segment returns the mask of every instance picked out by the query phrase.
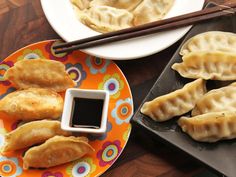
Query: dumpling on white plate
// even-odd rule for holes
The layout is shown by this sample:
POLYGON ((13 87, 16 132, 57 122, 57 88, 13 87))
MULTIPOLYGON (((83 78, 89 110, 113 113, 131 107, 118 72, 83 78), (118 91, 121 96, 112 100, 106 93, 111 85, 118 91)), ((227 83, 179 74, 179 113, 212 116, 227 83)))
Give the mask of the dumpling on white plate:
POLYGON ((172 69, 176 70, 182 77, 195 79, 200 78, 207 80, 236 80, 236 53, 222 52, 217 52, 219 51, 215 52, 196 52, 183 56, 183 62, 181 63, 176 63, 172 65, 172 69))
POLYGON ((207 93, 197 101, 196 105, 192 111, 192 116, 194 116, 207 113, 210 112, 229 111, 236 111, 236 85, 235 87, 234 84, 229 86, 216 89, 212 90, 207 93))
POLYGON ((183 132, 185 132, 193 138, 194 140, 202 142, 215 142, 220 140, 236 138, 236 112, 234 111, 229 111, 223 112, 225 111, 221 112, 214 112, 196 116, 191 118, 185 117, 181 117, 178 121, 179 126, 182 128, 183 132))
POLYGON ((83 10, 89 8, 89 7, 91 0, 71 0, 71 3, 76 6, 79 10, 83 10))
POLYGON ((234 33, 218 31, 210 31, 208 32, 202 33, 195 36, 191 38, 186 42, 185 42, 180 51, 180 55, 186 55, 192 52, 209 51, 215 51, 232 52, 236 52, 236 34, 234 33))
POLYGON ((109 6, 120 9, 126 9, 130 11, 131 11, 137 7, 143 0, 93 0, 90 4, 91 7, 94 6, 102 5, 109 6))
POLYGON ((173 0, 143 0, 136 8, 133 12, 134 16, 134 24, 135 26, 140 25, 151 22, 159 20, 163 18, 167 13, 173 5, 175 1, 173 0))
POLYGON ((119 30, 126 28, 132 27, 133 15, 133 14, 126 10, 122 9, 117 9, 112 7, 106 6, 94 6, 82 12, 78 12, 78 16, 79 16, 81 22, 98 32, 109 32, 119 30))
POLYGON ((176 116, 178 116, 186 113, 193 109, 198 99, 202 97, 205 94, 206 90, 205 85, 205 81, 201 79, 199 79, 185 85, 183 88, 170 93, 156 98, 154 100, 147 102, 145 102, 141 109, 141 113, 145 114, 151 118, 155 121, 160 122, 166 121, 176 116))

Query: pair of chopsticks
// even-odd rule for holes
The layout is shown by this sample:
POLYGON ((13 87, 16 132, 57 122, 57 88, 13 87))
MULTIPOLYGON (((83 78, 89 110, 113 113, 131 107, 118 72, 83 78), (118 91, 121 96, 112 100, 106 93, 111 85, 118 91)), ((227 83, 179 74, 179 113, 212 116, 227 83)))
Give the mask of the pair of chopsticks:
POLYGON ((162 20, 153 22, 138 26, 117 31, 107 33, 75 41, 62 43, 54 46, 53 49, 56 49, 55 54, 74 51, 72 50, 83 49, 98 46, 109 43, 124 40, 133 38, 147 35, 159 32, 166 30, 174 29, 194 24, 200 22, 226 15, 233 14, 236 12, 236 3, 224 3, 226 4, 218 5, 215 7, 209 8, 202 10, 182 15, 162 20))

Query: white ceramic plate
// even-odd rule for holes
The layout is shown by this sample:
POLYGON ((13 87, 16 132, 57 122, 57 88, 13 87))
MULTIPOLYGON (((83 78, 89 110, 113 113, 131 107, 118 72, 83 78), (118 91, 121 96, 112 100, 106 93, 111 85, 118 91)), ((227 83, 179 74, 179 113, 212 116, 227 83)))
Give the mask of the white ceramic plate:
MULTIPOLYGON (((158 52, 165 49, 177 41, 186 34, 190 27, 179 28, 179 29, 146 36, 105 45, 98 47, 89 48, 83 51, 88 54, 108 59, 125 60, 130 59, 134 59, 147 56, 158 52)), ((41 0, 42 7, 45 14, 49 22, 55 31, 66 41, 71 41, 81 39, 99 34, 99 33, 89 28, 80 22, 76 17, 75 13, 71 4, 69 0, 41 0)), ((175 4, 165 18, 167 18, 191 12, 196 11, 202 9, 205 0, 175 0, 175 4)))

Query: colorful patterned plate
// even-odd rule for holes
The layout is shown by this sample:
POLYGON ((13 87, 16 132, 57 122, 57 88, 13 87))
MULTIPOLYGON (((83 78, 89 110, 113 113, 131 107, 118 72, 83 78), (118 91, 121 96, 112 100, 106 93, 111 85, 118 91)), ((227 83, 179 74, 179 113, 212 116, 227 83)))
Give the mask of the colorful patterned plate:
MULTIPOLYGON (((67 54, 55 55, 52 50, 52 46, 60 41, 49 40, 33 44, 19 50, 8 57, 0 64, 0 98, 3 98, 7 94, 15 90, 11 83, 3 80, 3 75, 7 69, 14 65, 15 62, 24 59, 29 59, 42 58, 60 61, 65 64, 67 72, 68 72, 73 80, 77 82, 77 87, 87 89, 104 89, 108 90, 110 94, 107 129, 106 133, 101 136, 96 136, 88 135, 91 144, 96 151, 94 154, 85 156, 78 160, 73 162, 47 169, 38 169, 22 170, 22 157, 24 150, 8 153, 0 156, 0 176, 9 177, 17 177, 15 176, 27 177, 31 176, 36 177, 63 177, 67 176, 74 177, 90 177, 98 176, 105 172, 115 161, 121 153, 127 143, 131 129, 130 119, 133 113, 133 102, 131 92, 126 78, 116 64, 109 60, 106 60, 90 56, 84 53, 77 51, 67 54)), ((2 146, 4 142, 4 134, 13 130, 22 122, 18 121, 14 121, 7 117, 0 114, 0 146, 2 146)))

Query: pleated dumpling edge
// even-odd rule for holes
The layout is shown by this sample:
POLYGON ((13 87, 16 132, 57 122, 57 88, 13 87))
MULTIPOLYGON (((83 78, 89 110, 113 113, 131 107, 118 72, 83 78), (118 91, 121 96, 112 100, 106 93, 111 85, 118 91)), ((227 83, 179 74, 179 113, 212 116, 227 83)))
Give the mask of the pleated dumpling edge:
POLYGON ((188 112, 193 109, 198 99, 202 97, 206 92, 205 80, 201 79, 197 79, 197 80, 191 82, 187 84, 182 88, 165 95, 158 97, 151 101, 147 102, 144 103, 141 108, 141 113, 148 116, 149 117, 155 121, 160 122, 166 121, 176 116, 179 116, 183 114, 188 112))

